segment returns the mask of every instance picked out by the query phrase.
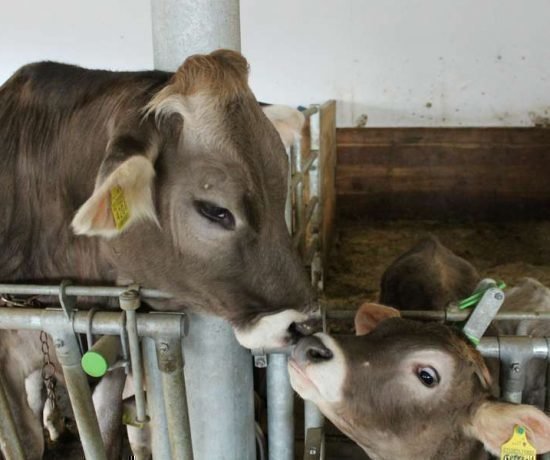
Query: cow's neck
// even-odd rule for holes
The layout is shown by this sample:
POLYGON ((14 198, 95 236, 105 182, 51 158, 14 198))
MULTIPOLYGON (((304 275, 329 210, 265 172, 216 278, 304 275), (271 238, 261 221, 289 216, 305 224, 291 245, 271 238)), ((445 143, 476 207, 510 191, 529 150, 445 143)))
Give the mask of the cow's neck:
POLYGON ((465 459, 474 460, 486 460, 488 455, 479 441, 468 436, 461 430, 451 423, 447 424, 443 422, 421 430, 421 421, 418 421, 418 430, 412 429, 409 435, 397 434, 390 429, 386 429, 363 425, 359 426, 335 414, 331 417, 326 413, 337 427, 347 434, 352 439, 374 460, 409 460, 413 458, 421 458, 425 460, 461 460, 465 459))

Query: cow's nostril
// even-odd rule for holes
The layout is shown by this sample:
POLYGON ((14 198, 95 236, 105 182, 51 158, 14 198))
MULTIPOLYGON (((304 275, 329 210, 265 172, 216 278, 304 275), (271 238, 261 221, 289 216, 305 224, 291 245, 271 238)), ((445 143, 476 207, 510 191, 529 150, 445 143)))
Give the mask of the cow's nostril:
POLYGON ((310 361, 315 362, 317 362, 331 359, 333 356, 332 352, 329 349, 325 348, 312 348, 307 351, 307 355, 310 361))
POLYGON ((300 340, 293 355, 301 362, 318 363, 323 361, 327 361, 333 358, 333 354, 331 350, 325 346, 319 337, 315 336, 309 336, 300 340))

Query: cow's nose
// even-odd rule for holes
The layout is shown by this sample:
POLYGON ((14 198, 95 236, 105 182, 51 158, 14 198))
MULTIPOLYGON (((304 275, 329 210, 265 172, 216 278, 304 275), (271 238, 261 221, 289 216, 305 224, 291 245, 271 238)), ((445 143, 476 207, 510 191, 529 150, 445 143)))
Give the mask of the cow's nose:
POLYGON ((324 345, 320 338, 316 336, 309 336, 301 339, 298 343, 293 353, 293 358, 301 364, 310 363, 317 363, 330 360, 333 356, 332 351, 324 345))

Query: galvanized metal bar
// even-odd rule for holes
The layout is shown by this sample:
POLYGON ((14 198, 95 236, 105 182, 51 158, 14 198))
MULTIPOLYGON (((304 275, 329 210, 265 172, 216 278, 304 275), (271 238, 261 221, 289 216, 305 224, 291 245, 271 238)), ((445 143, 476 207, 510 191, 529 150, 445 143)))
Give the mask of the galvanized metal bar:
MULTIPOLYGON (((61 309, 46 309, 16 308, 0 307, 0 329, 44 330, 45 323, 54 327, 64 326, 66 319, 61 309)), ((136 320, 137 333, 141 337, 153 337, 162 333, 165 337, 173 334, 175 338, 181 333, 179 321, 174 321, 175 318, 186 317, 182 314, 166 312, 162 313, 156 312, 152 313, 136 313, 136 320)), ((95 315, 91 326, 93 334, 102 335, 120 335, 120 312, 98 311, 95 315)), ((87 311, 76 311, 73 319, 74 333, 85 333, 87 329, 87 311)))
MULTIPOLYGON (((550 338, 546 338, 547 342, 548 354, 547 364, 546 381, 546 388, 545 409, 546 413, 550 413, 550 338)), ((542 460, 550 460, 550 452, 542 455, 542 460)))
MULTIPOLYGON (((437 311, 420 310, 416 311, 401 311, 402 317, 410 319, 428 320, 457 322, 466 320, 469 316, 471 312, 459 312, 437 311)), ((516 312, 510 311, 508 312, 500 312, 495 316, 494 320, 498 321, 505 320, 550 320, 550 312, 516 312)), ((323 303, 327 309, 327 318, 334 320, 352 320, 355 316, 356 310, 339 310, 330 308, 330 303, 323 303)))
POLYGON ((305 233, 307 226, 310 221, 312 216, 315 209, 319 203, 319 199, 316 195, 310 198, 310 199, 305 209, 303 217, 298 228, 293 237, 293 242, 295 246, 298 246, 305 233))
POLYGON ((89 385, 85 374, 81 367, 81 357, 77 341, 69 321, 65 319, 65 323, 47 321, 44 328, 52 337, 58 359, 62 367, 65 383, 75 417, 76 422, 85 457, 88 460, 106 460, 105 446, 102 439, 89 385))
POLYGON ((155 460, 170 460, 173 458, 171 453, 168 435, 168 427, 164 403, 164 395, 161 377, 158 367, 155 340, 145 337, 142 341, 143 358, 147 389, 147 406, 150 423, 152 443, 152 455, 155 460))
MULTIPOLYGON (((62 289, 60 285, 45 285, 23 284, 0 284, 0 294, 20 295, 59 296, 62 289)), ((86 286, 69 285, 64 288, 66 296, 110 297, 116 298, 129 289, 127 287, 109 286, 96 286, 98 287, 86 286)), ((139 290, 140 298, 157 299, 170 299, 172 296, 160 290, 143 288, 139 290)))
MULTIPOLYGON (((193 450, 185 382, 181 339, 175 340, 156 339, 156 348, 158 367, 161 373, 162 390, 164 395, 164 409, 166 417, 171 455, 173 459, 193 460, 193 450)), ((203 387, 201 391, 207 391, 203 387)))
POLYGON ((19 437, 16 428, 16 426, 11 409, 9 405, 5 382, 3 372, 0 372, 0 451, 6 459, 21 460, 25 460, 25 454, 19 437))
POLYGON ((236 340, 233 330, 227 322, 217 317, 191 314, 189 334, 184 341, 185 367, 185 378, 188 397, 194 456, 200 460, 218 459, 235 460, 251 460, 256 459, 252 359, 249 351, 240 346, 236 340))
POLYGON ((312 151, 310 157, 301 168, 299 172, 292 173, 291 184, 291 189, 294 189, 298 184, 302 183, 316 159, 317 159, 318 155, 316 152, 312 151))
POLYGON ((302 174, 308 174, 310 170, 315 161, 317 160, 319 155, 318 150, 310 150, 310 154, 308 160, 304 163, 302 164, 301 171, 302 174))
POLYGON ((141 355, 138 332, 137 333, 136 311, 140 305, 140 299, 137 292, 133 290, 129 290, 124 292, 119 296, 120 306, 126 315, 126 330, 128 334, 128 338, 132 375, 134 383, 137 423, 146 423, 146 410, 145 395, 143 387, 143 375, 141 355))
POLYGON ((312 236, 306 249, 305 252, 303 259, 304 265, 308 266, 311 265, 316 252, 320 251, 319 250, 319 236, 317 233, 312 236))
POLYGON ((293 416, 294 396, 290 383, 287 368, 287 362, 288 358, 286 354, 279 353, 269 354, 268 361, 267 376, 268 424, 268 450, 269 460, 294 460, 294 420, 293 416))
POLYGON ((324 424, 324 419, 323 415, 314 403, 306 400, 304 403, 304 420, 305 434, 311 428, 321 428, 324 424))
POLYGON ((306 118, 319 112, 318 106, 312 105, 311 106, 301 112, 306 118))

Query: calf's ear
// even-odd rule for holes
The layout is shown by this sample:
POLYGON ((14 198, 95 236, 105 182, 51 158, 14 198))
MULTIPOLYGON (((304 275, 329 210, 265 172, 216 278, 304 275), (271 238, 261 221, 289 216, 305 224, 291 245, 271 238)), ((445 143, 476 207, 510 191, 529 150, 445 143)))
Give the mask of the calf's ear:
POLYGON ((386 319, 393 317, 400 317, 400 312, 394 308, 374 303, 365 303, 360 306, 355 315, 355 324, 356 336, 364 335, 372 331, 381 322, 386 319))
POLYGON ((96 235, 108 238, 116 236, 139 220, 150 220, 158 224, 152 196, 152 188, 155 172, 151 160, 145 156, 137 154, 122 158, 113 158, 108 156, 103 163, 93 193, 83 205, 79 208, 74 217, 71 225, 75 234, 92 236, 96 235))
POLYGON ((488 451, 494 455, 500 455, 501 446, 511 438, 516 425, 523 426, 526 430, 527 438, 539 454, 550 452, 550 418, 541 411, 531 405, 518 405, 509 403, 493 402, 485 402, 476 411, 470 423, 466 428, 468 434, 480 440, 488 451))

